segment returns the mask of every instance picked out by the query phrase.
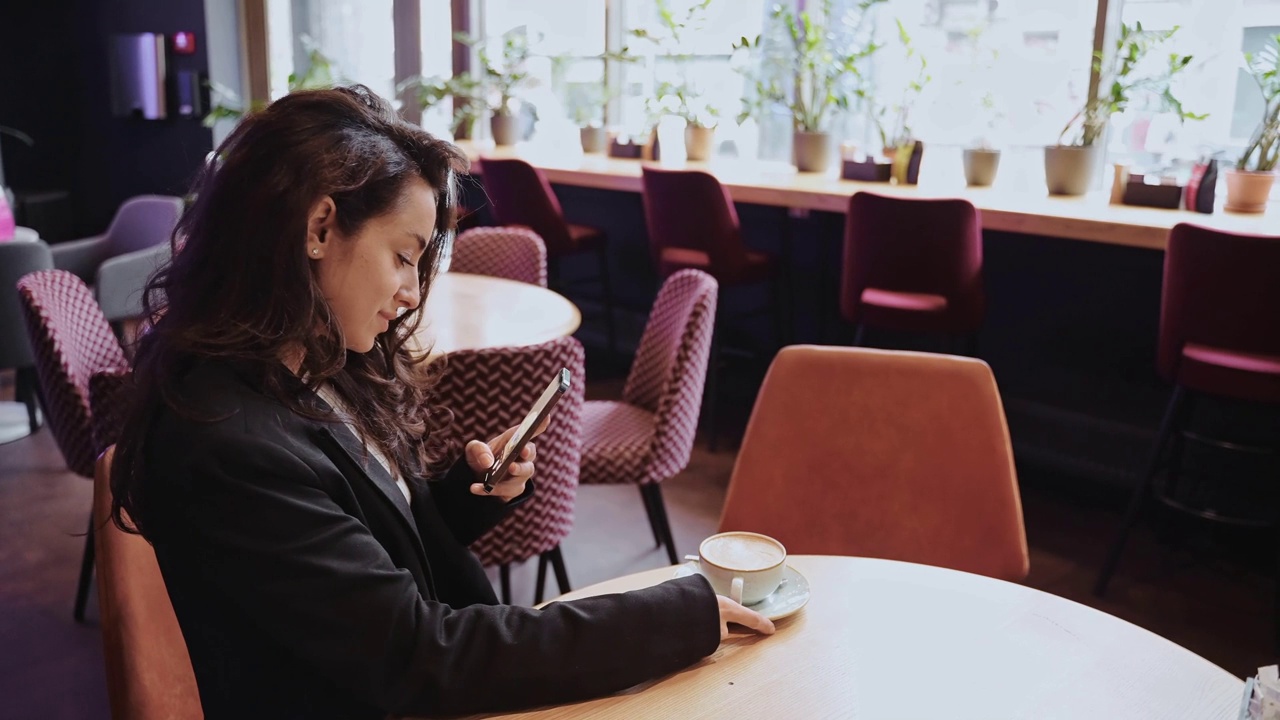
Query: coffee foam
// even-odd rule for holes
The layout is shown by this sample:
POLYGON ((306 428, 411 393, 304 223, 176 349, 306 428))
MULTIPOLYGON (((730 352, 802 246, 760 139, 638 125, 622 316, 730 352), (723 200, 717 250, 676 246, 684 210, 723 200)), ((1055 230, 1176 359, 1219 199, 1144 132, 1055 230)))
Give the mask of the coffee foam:
POLYGON ((701 549, 703 556, 709 561, 724 568, 747 571, 762 570, 775 566, 785 558, 785 552, 775 544, 767 540, 750 536, 738 535, 730 535, 722 537, 714 538, 706 542, 701 549))

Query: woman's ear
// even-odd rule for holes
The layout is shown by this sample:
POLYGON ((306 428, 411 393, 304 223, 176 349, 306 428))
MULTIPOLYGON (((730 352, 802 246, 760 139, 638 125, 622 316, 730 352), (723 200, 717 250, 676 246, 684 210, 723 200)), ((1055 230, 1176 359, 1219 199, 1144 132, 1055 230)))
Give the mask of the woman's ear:
POLYGON ((326 241, 330 231, 334 228, 336 220, 336 205, 330 196, 325 196, 315 203, 309 213, 307 223, 306 251, 309 258, 318 259, 324 255, 326 241))

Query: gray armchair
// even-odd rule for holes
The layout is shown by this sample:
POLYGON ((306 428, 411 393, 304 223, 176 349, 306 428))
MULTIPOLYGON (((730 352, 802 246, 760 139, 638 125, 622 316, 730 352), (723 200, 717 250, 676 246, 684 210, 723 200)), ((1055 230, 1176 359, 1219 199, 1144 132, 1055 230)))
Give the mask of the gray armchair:
POLYGON ((167 245, 182 210, 182 199, 174 196, 143 195, 126 200, 116 213, 109 228, 104 234, 53 245, 52 250, 55 267, 76 274, 87 284, 94 283, 100 266, 110 258, 161 245, 167 245))
POLYGON ((128 319, 141 317, 143 313, 142 295, 146 282, 154 271, 170 259, 172 252, 170 244, 166 243, 117 256, 104 261, 98 268, 95 285, 96 297, 106 319, 113 324, 128 319))

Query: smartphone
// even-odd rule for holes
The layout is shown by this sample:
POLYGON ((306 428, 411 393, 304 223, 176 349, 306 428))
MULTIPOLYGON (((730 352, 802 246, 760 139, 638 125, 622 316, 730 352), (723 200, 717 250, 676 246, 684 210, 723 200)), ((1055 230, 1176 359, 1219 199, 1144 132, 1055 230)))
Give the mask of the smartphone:
POLYGON ((510 471, 510 465, 518 459, 524 447, 531 439, 535 431, 548 416, 560 399, 570 388, 571 376, 568 368, 562 368, 526 415, 501 452, 497 456, 494 464, 485 475, 483 485, 486 492, 491 492, 494 485, 505 480, 510 471))

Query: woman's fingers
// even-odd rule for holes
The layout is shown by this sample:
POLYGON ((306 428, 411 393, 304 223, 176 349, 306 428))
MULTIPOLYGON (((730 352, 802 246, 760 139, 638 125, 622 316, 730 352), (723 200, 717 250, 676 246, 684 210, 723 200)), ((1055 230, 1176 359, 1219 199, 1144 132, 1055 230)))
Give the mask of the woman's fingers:
POLYGON ((495 459, 492 450, 489 445, 482 441, 476 440, 472 440, 465 446, 465 453, 468 464, 474 471, 486 471, 493 466, 495 459))
POLYGON ((729 636, 728 623, 737 623, 762 634, 769 635, 775 633, 775 626, 770 620, 759 613, 723 596, 717 596, 721 625, 721 636, 722 640, 729 636))

